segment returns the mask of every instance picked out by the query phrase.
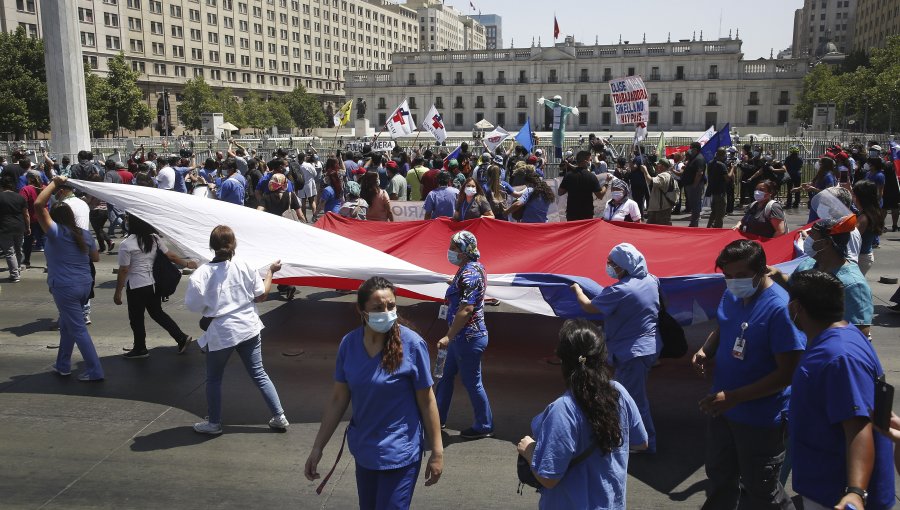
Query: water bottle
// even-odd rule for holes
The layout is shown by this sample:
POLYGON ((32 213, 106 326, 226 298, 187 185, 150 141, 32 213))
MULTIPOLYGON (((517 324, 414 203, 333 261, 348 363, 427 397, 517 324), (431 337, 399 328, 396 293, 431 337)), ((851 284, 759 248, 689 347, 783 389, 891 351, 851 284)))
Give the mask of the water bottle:
POLYGON ((443 375, 446 359, 449 351, 445 348, 441 349, 438 349, 438 352, 434 367, 433 375, 435 379, 441 379, 443 375))

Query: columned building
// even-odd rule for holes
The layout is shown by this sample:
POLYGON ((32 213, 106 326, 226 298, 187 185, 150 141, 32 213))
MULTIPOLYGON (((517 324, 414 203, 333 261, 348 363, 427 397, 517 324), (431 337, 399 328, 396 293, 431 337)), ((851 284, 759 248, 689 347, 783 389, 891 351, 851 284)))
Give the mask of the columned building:
POLYGON ((441 112, 448 130, 469 131, 483 118, 508 130, 518 130, 530 116, 534 131, 549 131, 553 112, 536 103, 539 97, 562 96, 564 105, 578 106, 580 113, 569 120, 568 131, 633 131, 634 125, 616 126, 608 81, 628 75, 641 75, 646 83, 650 97, 650 129, 669 131, 704 130, 712 125, 720 127, 729 122, 743 132, 781 134, 792 120, 791 112, 798 101, 808 64, 807 59, 771 59, 743 60, 740 39, 725 38, 720 40, 584 46, 570 40, 554 46, 496 50, 394 54, 390 69, 382 71, 356 71, 347 73, 345 89, 348 96, 365 98, 369 107, 368 116, 378 127, 401 101, 407 99, 417 123, 434 102, 441 112))

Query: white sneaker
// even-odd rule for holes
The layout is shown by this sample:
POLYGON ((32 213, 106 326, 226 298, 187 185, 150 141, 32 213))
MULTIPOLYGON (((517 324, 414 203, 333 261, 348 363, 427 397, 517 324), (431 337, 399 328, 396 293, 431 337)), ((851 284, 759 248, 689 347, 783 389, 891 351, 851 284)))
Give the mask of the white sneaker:
POLYGON ((289 425, 290 424, 283 413, 281 415, 275 416, 269 420, 268 425, 270 428, 283 431, 286 430, 289 425))
POLYGON ((203 422, 195 423, 192 428, 198 433, 213 435, 218 435, 222 433, 222 428, 221 424, 216 424, 205 421, 203 422))

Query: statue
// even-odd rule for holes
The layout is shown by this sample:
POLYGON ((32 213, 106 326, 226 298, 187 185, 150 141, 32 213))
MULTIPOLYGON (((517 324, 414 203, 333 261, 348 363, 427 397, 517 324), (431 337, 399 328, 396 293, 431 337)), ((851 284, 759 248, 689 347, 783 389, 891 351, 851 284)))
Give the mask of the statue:
POLYGON ((577 107, 571 107, 561 104, 562 99, 560 95, 555 95, 551 101, 542 97, 538 99, 538 103, 545 106, 553 111, 552 136, 552 142, 555 148, 555 154, 557 158, 561 158, 563 153, 562 149, 565 136, 565 126, 569 114, 573 114, 577 115, 579 111, 577 107))
POLYGON ((333 106, 334 106, 333 102, 329 101, 326 103, 325 114, 327 121, 329 127, 334 127, 334 110, 333 106))
POLYGON ((365 119, 366 111, 366 101, 362 98, 357 98, 356 102, 357 104, 357 119, 365 119))

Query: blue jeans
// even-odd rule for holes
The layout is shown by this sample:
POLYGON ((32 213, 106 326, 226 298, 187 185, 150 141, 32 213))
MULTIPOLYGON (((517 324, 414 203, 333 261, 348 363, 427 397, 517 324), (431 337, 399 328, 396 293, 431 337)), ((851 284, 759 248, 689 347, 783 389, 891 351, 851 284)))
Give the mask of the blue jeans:
POLYGON ((436 398, 441 423, 445 424, 453 394, 455 378, 458 372, 468 393, 473 408, 474 418, 473 430, 478 433, 489 431, 493 431, 493 424, 491 408, 482 382, 481 359, 488 342, 487 334, 476 339, 467 340, 462 334, 450 342, 443 376, 437 385, 436 398))
POLYGON ((249 374, 260 390, 273 416, 283 414, 283 409, 276 390, 263 366, 261 351, 261 335, 257 335, 232 347, 215 351, 209 351, 206 355, 207 376, 206 387, 208 410, 208 419, 210 423, 221 424, 221 386, 223 374, 228 360, 233 351, 237 351, 249 374))
POLYGON ((121 226, 124 234, 127 234, 127 231, 124 226, 124 221, 123 214, 110 204, 108 204, 108 214, 109 224, 108 228, 107 233, 109 237, 113 237, 115 234, 115 230, 117 226, 121 226))
POLYGON ((400 510, 409 508, 421 465, 421 459, 407 466, 399 468, 386 470, 371 470, 356 464, 356 478, 360 510, 400 510))
POLYGON ((84 372, 90 379, 101 379, 105 377, 100 361, 85 324, 83 306, 87 302, 90 291, 90 284, 80 286, 68 286, 51 288, 51 293, 58 309, 59 315, 60 342, 55 367, 61 372, 71 372, 71 355, 76 344, 87 366, 84 372))
POLYGON ((640 356, 618 364, 615 368, 615 379, 626 389, 638 408, 642 420, 648 435, 648 452, 652 453, 656 452, 656 435, 650 409, 650 405, 646 390, 646 382, 649 373, 658 356, 654 355, 640 356))

